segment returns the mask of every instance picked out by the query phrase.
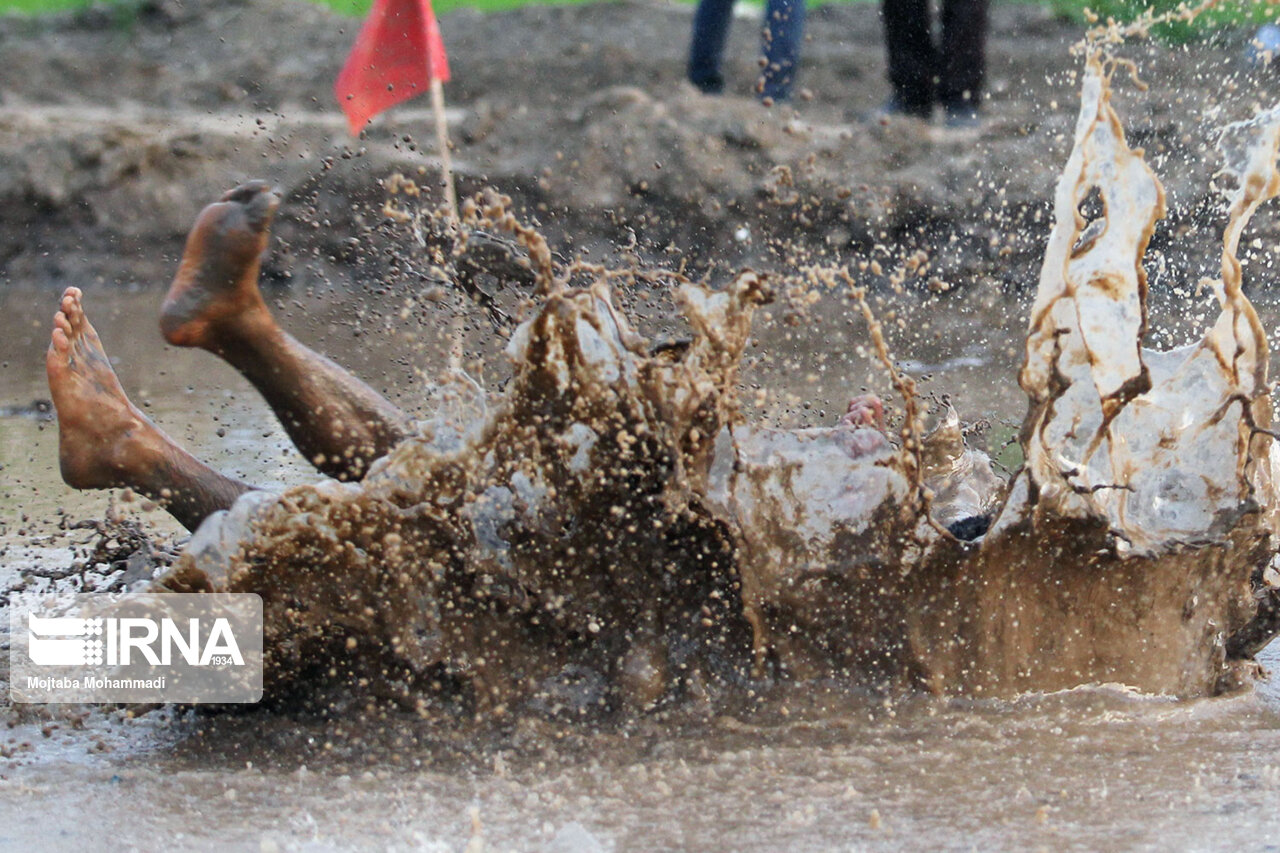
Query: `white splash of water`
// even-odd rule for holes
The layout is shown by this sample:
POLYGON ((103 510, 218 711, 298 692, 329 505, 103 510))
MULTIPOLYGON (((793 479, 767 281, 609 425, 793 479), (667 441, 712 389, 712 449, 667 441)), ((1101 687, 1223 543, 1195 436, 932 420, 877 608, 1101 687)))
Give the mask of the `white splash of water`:
POLYGON ((1034 491, 1039 508, 1070 517, 1104 517, 1116 535, 1137 553, 1153 554, 1183 544, 1218 540, 1240 514, 1256 503, 1272 505, 1270 440, 1260 440, 1254 427, 1268 425, 1267 341, 1252 307, 1242 291, 1235 253, 1240 234, 1257 206, 1276 192, 1275 154, 1280 115, 1277 110, 1228 129, 1222 136, 1228 171, 1236 179, 1224 242, 1222 279, 1211 283, 1222 312, 1198 344, 1160 353, 1141 346, 1146 329, 1144 251, 1164 207, 1163 189, 1139 152, 1129 148, 1109 99, 1108 71, 1094 59, 1087 70, 1074 147, 1055 194, 1055 219, 1030 324, 1021 383, 1034 404, 1025 446, 1027 467, 1001 526, 1028 512, 1034 491), (1093 194, 1103 206, 1102 216, 1088 224, 1078 210, 1093 194))

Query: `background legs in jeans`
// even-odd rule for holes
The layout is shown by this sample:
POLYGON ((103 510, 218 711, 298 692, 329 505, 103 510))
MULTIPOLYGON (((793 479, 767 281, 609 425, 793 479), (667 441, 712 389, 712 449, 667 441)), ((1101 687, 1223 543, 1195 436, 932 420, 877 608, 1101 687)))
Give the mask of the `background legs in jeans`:
MULTIPOLYGON (((790 97, 798 65, 805 13, 804 0, 768 0, 762 27, 762 52, 766 62, 761 74, 763 85, 759 92, 761 97, 779 101, 790 97)), ((689 81, 706 93, 717 94, 723 91, 724 81, 721 64, 731 22, 734 0, 700 0, 694 18, 688 70, 689 81)))
POLYGON ((988 0, 941 0, 941 41, 935 42, 928 0, 882 0, 882 10, 890 81, 895 92, 890 111, 927 118, 936 102, 947 111, 948 120, 976 119, 983 79, 988 0))

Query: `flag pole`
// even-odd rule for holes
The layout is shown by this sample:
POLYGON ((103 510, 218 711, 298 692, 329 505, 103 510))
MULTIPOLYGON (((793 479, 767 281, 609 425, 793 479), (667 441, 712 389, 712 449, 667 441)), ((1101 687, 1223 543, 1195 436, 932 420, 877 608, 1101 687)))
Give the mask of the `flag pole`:
POLYGON ((459 219, 452 161, 443 93, 442 81, 434 75, 430 75, 430 92, 435 121, 435 127, 441 162, 441 177, 446 207, 452 222, 457 223, 459 219))
MULTIPOLYGON (((460 223, 445 110, 442 81, 431 73, 431 66, 428 60, 431 99, 435 120, 435 127, 441 162, 441 177, 447 214, 451 223, 456 226, 460 223)), ((450 370, 456 374, 463 373, 464 353, 463 349, 464 331, 461 315, 455 313, 450 323, 450 340, 449 363, 450 370)))

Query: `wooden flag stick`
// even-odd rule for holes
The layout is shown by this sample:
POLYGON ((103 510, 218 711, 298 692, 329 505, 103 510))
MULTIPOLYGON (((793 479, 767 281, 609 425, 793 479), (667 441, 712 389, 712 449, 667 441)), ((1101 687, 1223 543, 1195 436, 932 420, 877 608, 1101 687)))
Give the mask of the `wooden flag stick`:
MULTIPOLYGON (((459 217, 444 102, 442 81, 434 76, 430 78, 430 91, 436 127, 437 140, 441 161, 441 175, 447 212, 455 225, 459 223, 459 217)), ((462 373, 464 360, 463 343, 464 333, 461 314, 455 314, 450 325, 450 343, 449 364, 450 370, 456 373, 462 373)))
POLYGON ((430 90, 433 110, 435 118, 437 142, 441 160, 441 177, 446 205, 452 220, 456 223, 459 218, 446 116, 442 82, 439 78, 431 77, 430 90))

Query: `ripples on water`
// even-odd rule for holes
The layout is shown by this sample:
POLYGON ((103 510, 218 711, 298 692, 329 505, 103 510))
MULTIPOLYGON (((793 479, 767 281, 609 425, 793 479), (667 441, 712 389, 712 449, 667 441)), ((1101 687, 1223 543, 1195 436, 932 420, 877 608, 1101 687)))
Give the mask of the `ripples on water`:
POLYGON ((1272 687, 1232 698, 1184 702, 1137 696, 1119 688, 1094 687, 1003 702, 871 701, 864 697, 824 697, 837 708, 774 710, 760 723, 727 719, 675 727, 647 724, 608 734, 538 732, 538 749, 454 753, 403 717, 309 723, 260 716, 167 722, 153 714, 128 724, 94 714, 83 731, 68 733, 65 724, 42 739, 37 726, 21 726, 9 734, 41 741, 33 757, 6 761, 0 785, 1 844, 80 850, 104 837, 150 850, 163 837, 167 850, 215 844, 265 849, 460 849, 473 838, 472 809, 490 849, 656 849, 815 850, 846 849, 1264 849, 1280 826, 1273 805, 1280 781, 1280 707, 1272 687), (84 814, 52 836, 46 831, 51 814, 84 814), (379 743, 363 742, 356 732, 373 723, 379 743))

